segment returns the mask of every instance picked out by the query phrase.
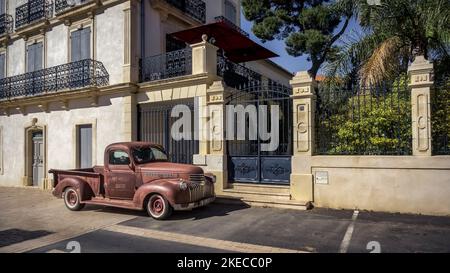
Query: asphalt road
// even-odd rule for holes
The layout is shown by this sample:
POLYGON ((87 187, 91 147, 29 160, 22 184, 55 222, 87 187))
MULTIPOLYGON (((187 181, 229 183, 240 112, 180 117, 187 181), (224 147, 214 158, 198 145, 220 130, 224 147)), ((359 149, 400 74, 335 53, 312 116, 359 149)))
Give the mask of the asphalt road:
POLYGON ((119 252, 146 253, 159 252, 168 253, 191 252, 199 253, 226 252, 332 252, 368 253, 372 251, 381 252, 450 252, 450 217, 440 217, 378 213, 361 211, 317 209, 302 211, 268 208, 252 208, 245 206, 215 204, 189 212, 177 212, 167 221, 157 221, 147 217, 145 213, 105 207, 87 206, 82 212, 69 212, 60 200, 49 198, 46 191, 0 188, 0 252, 69 252, 73 250, 83 252, 119 252), (24 200, 29 199, 35 205, 30 207, 24 200))

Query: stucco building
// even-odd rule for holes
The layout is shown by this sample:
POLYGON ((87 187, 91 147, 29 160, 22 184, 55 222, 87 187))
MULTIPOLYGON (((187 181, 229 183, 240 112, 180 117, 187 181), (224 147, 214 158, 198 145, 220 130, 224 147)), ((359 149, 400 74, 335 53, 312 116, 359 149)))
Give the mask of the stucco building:
MULTIPOLYGON (((236 0, 102 0, 36 0, 20 1, 2 0, 0 4, 0 110, 0 186, 34 186, 49 190, 52 178, 48 173, 49 169, 85 168, 103 164, 104 149, 108 144, 121 141, 144 140, 163 144, 173 161, 198 164, 219 175, 218 192, 228 187, 226 143, 214 141, 191 140, 175 141, 170 137, 170 126, 174 120, 169 113, 175 104, 186 104, 200 113, 210 106, 208 111, 215 112, 214 107, 223 106, 224 94, 256 81, 288 86, 292 74, 266 59, 276 55, 253 42, 245 32, 240 29, 240 2, 236 0)), ((280 191, 288 193, 289 173, 285 172, 283 180, 269 179, 265 182, 286 185, 280 191)), ((202 122, 198 131, 212 133, 210 126, 202 122)), ((259 170, 255 177, 245 176, 253 182, 263 181, 259 170)), ((285 147, 283 157, 290 157, 290 147, 285 147)), ((284 99, 289 99, 289 90, 285 89, 284 99)), ((207 117, 202 114, 197 119, 206 121, 207 117)))

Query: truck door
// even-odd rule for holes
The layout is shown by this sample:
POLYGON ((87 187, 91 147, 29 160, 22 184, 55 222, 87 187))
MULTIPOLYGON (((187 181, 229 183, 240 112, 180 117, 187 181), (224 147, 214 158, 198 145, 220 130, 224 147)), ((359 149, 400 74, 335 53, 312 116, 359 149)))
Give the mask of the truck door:
POLYGON ((109 166, 108 170, 105 170, 105 177, 106 175, 105 184, 106 196, 110 198, 117 199, 125 199, 132 200, 134 196, 135 190, 136 180, 136 176, 135 172, 131 167, 130 158, 127 152, 122 150, 110 150, 109 153, 109 166))

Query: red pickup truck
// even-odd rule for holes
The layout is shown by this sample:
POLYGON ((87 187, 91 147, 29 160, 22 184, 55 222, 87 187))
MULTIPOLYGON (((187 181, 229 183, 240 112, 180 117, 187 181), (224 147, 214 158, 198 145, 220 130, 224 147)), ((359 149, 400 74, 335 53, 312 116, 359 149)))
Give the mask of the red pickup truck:
POLYGON ((63 199, 67 208, 74 211, 80 210, 87 204, 93 204, 141 210, 147 210, 148 214, 156 219, 165 219, 169 217, 173 210, 188 210, 209 204, 215 199, 214 187, 215 177, 211 174, 204 173, 201 168, 193 165, 181 164, 168 162, 168 158, 163 148, 159 145, 143 142, 129 142, 125 143, 110 144, 105 150, 104 158, 105 166, 97 166, 87 169, 63 170, 50 170, 54 177, 53 195, 63 199))

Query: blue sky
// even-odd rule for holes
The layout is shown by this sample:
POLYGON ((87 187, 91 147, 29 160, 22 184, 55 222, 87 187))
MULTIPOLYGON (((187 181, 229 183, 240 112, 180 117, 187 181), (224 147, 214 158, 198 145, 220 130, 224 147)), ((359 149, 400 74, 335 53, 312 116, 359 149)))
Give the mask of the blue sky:
MULTIPOLYGON (((246 20, 243 14, 241 16, 241 28, 250 34, 251 38, 255 41, 267 48, 278 54, 280 57, 270 59, 280 65, 289 71, 294 73, 298 71, 304 70, 308 70, 311 64, 307 60, 307 56, 295 57, 291 56, 287 53, 285 49, 285 45, 284 41, 277 40, 269 41, 263 43, 251 32, 252 23, 246 20)), ((344 37, 353 31, 360 31, 360 27, 356 21, 352 21, 349 25, 345 35, 342 36, 344 37)))

